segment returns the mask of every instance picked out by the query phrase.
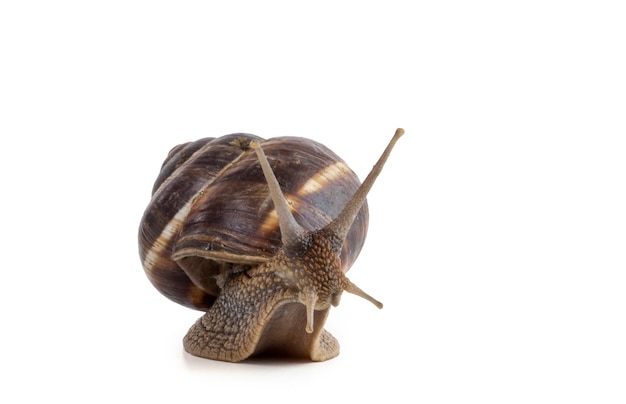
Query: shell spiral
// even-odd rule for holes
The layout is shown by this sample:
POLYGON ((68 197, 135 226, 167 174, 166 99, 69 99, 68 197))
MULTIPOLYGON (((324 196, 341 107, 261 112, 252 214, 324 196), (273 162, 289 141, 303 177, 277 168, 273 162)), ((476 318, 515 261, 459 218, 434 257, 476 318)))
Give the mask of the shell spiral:
MULTIPOLYGON (((268 260, 278 251, 282 244, 278 220, 258 158, 249 145, 252 140, 259 142, 265 153, 296 220, 307 230, 319 229, 332 221, 341 211, 360 185, 359 179, 343 160, 325 146, 312 140, 298 137, 277 137, 266 140, 250 134, 232 134, 217 138, 206 138, 176 146, 169 153, 154 184, 151 199, 142 217, 139 229, 139 253, 145 273, 154 286, 169 299, 188 307, 205 311, 210 308, 221 290, 219 276, 246 270, 268 260), (193 281, 186 271, 185 258, 201 262, 203 282, 193 281)), ((368 204, 363 204, 347 235, 342 247, 341 258, 342 269, 345 273, 355 261, 365 241, 368 223, 368 204)))

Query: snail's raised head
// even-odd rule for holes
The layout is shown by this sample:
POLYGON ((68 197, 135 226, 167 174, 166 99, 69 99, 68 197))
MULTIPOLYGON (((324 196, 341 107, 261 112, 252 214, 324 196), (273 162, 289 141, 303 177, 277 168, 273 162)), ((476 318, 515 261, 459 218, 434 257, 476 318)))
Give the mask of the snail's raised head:
POLYGON ((314 310, 326 309, 330 304, 337 305, 343 291, 362 297, 382 309, 382 304, 355 285, 342 272, 340 259, 341 247, 359 211, 365 202, 368 193, 382 169, 394 145, 404 133, 404 129, 398 129, 380 158, 362 184, 337 217, 322 229, 310 232, 305 229, 295 220, 288 203, 261 147, 256 141, 250 145, 256 152, 269 188, 269 191, 277 213, 283 246, 281 251, 275 258, 277 274, 289 284, 298 290, 298 300, 306 306, 307 318, 307 332, 313 332, 314 310))

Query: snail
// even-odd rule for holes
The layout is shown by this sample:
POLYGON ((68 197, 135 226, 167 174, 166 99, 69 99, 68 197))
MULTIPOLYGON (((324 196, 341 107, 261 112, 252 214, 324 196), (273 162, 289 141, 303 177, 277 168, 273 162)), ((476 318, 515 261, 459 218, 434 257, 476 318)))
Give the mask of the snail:
POLYGON ((345 275, 361 251, 367 231, 368 215, 366 197, 396 142, 405 131, 398 128, 382 155, 362 184, 346 163, 327 147, 313 140, 297 137, 277 137, 266 140, 251 134, 233 134, 215 138, 206 138, 176 146, 170 151, 153 186, 151 199, 142 217, 139 229, 139 253, 145 273, 156 289, 174 302, 205 312, 189 330, 183 340, 184 349, 192 355, 216 360, 236 362, 258 355, 287 356, 319 361, 331 359, 339 354, 339 342, 323 327, 331 305, 337 306, 343 291, 360 296, 382 309, 382 304, 355 285, 345 275))

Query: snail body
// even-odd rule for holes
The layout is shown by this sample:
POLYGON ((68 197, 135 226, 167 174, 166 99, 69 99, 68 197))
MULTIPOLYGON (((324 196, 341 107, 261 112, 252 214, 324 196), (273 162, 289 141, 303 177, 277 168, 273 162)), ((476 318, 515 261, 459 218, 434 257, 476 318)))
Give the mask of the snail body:
POLYGON ((338 305, 342 291, 360 295, 381 308, 380 303, 355 286, 345 275, 361 251, 367 231, 368 211, 365 197, 395 143, 404 132, 399 128, 379 161, 363 184, 343 160, 325 146, 312 140, 295 137, 279 137, 266 140, 250 134, 234 134, 216 138, 206 138, 177 146, 170 151, 154 184, 151 199, 141 221, 139 231, 139 253, 147 277, 162 294, 179 304, 206 312, 189 330, 183 341, 185 350, 195 356, 235 362, 260 354, 310 358, 314 361, 323 361, 339 355, 339 343, 323 327, 331 305, 338 305))

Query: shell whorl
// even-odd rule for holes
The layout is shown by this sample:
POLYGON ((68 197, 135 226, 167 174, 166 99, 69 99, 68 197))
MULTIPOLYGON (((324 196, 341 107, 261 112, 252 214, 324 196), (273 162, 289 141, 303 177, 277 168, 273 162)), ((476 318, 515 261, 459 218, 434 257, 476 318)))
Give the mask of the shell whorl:
MULTIPOLYGON (((210 308, 220 291, 216 275, 224 271, 236 271, 266 261, 278 251, 281 245, 281 239, 278 221, 258 160, 250 145, 253 140, 261 144, 298 223, 308 231, 322 228, 338 215, 361 183, 352 170, 337 155, 321 144, 308 139, 293 137, 282 137, 265 140, 250 134, 235 134, 216 138, 207 138, 175 147, 169 154, 154 185, 152 198, 141 221, 139 233, 140 256, 147 276, 157 289, 170 299, 188 307, 203 310, 210 308), (189 257, 202 260, 209 280, 199 285, 191 281, 180 264, 181 260, 189 257)), ((367 229, 367 207, 365 203, 353 224, 343 245, 341 256, 342 268, 345 273, 356 259, 363 245, 367 229)))

